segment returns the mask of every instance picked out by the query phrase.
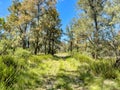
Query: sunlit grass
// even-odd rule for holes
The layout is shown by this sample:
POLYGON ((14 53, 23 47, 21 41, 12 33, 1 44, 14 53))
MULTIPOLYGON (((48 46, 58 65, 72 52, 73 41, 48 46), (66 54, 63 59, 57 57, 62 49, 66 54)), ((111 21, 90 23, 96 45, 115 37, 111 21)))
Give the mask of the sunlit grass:
POLYGON ((1 90, 23 90, 28 89, 37 90, 55 90, 59 89, 64 90, 107 90, 119 90, 120 88, 120 74, 119 70, 113 67, 113 65, 115 61, 113 60, 95 60, 90 57, 83 54, 76 54, 72 56, 65 55, 67 56, 63 57, 58 55, 57 56, 47 55, 33 55, 29 56, 26 60, 26 57, 16 58, 16 56, 8 56, 0 57, 0 64, 1 62, 0 70, 1 68, 0 75, 1 81, 0 86, 1 90), (12 72, 18 69, 19 71, 19 72, 15 74, 15 76, 11 78, 11 79, 10 83, 14 83, 7 86, 3 79, 9 77, 12 72), (10 67, 6 66, 8 61, 11 66, 10 67), (14 65, 18 66, 16 68, 16 69, 13 69, 14 65))

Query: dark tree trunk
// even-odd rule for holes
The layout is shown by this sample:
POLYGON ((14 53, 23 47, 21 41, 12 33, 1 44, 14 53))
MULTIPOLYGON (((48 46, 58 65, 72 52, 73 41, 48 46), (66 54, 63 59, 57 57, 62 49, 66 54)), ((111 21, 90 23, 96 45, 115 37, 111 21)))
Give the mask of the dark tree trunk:
POLYGON ((76 46, 77 52, 79 52, 79 48, 78 44, 79 44, 77 39, 77 45, 76 46))
POLYGON ((94 40, 96 47, 95 45, 95 49, 94 58, 97 59, 98 59, 99 52, 98 47, 99 49, 98 45, 99 47, 99 34, 98 21, 97 16, 98 18, 97 14, 98 16, 98 12, 96 11, 96 7, 93 5, 93 0, 92 1, 90 0, 89 0, 89 4, 91 9, 93 13, 92 14, 93 17, 92 17, 94 21, 95 28, 94 37, 95 37, 94 40))
POLYGON ((23 29, 22 32, 21 32, 23 36, 22 39, 22 45, 23 49, 26 49, 27 43, 26 35, 27 27, 27 22, 24 27, 23 25, 23 29))
POLYGON ((48 49, 48 54, 51 54, 51 32, 49 32, 49 38, 48 49))
POLYGON ((53 56, 55 52, 54 49, 54 33, 52 33, 52 49, 51 53, 53 56))
POLYGON ((45 37, 44 38, 44 47, 45 51, 44 51, 46 55, 47 53, 47 47, 48 35, 48 30, 45 31, 47 32, 45 37))
POLYGON ((52 41, 52 49, 51 53, 53 56, 55 52, 54 49, 54 41, 52 41))
POLYGON ((45 50, 45 54, 47 54, 47 49, 46 40, 45 42, 45 46, 44 44, 45 48, 44 46, 45 50))
POLYGON ((39 42, 38 35, 36 38, 35 47, 34 54, 37 55, 39 46, 38 44, 39 42))
POLYGON ((28 49, 30 46, 29 38, 27 43, 28 45, 28 49))
MULTIPOLYGON (((36 36, 35 47, 34 54, 37 55, 39 47, 38 43, 39 45, 39 31, 36 31, 36 36)), ((39 14, 40 10, 39 7, 40 5, 38 3, 37 8, 37 14, 38 12, 37 19, 38 25, 36 26, 39 26, 39 16, 40 18, 39 14)))
POLYGON ((49 41, 48 52, 48 54, 51 54, 51 41, 49 41))
POLYGON ((22 42, 23 46, 22 44, 23 49, 26 49, 26 42, 25 38, 23 38, 22 42))
POLYGON ((73 49, 73 44, 71 40, 70 45, 70 50, 72 53, 73 49))
POLYGON ((36 45, 34 52, 35 55, 37 55, 38 51, 38 47, 36 45))

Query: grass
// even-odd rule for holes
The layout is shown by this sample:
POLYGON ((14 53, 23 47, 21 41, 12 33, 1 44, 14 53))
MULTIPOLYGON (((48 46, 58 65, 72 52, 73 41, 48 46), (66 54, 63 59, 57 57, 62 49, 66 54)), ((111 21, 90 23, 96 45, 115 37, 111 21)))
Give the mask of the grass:
POLYGON ((8 56, 0 57, 0 64, 1 62, 0 70, 1 68, 0 75, 0 86, 1 90, 120 90, 120 74, 119 70, 113 67, 114 61, 115 60, 95 60, 90 57, 83 54, 75 54, 72 56, 68 55, 70 54, 65 54, 63 58, 62 55, 63 54, 57 54, 56 56, 46 55, 30 55, 29 57, 29 52, 24 51, 28 56, 26 57, 21 54, 19 58, 15 56, 8 56), (11 80, 10 78, 9 83, 4 81, 9 78, 10 75, 11 77, 11 80), (14 73, 14 76, 11 76, 11 74, 14 73))

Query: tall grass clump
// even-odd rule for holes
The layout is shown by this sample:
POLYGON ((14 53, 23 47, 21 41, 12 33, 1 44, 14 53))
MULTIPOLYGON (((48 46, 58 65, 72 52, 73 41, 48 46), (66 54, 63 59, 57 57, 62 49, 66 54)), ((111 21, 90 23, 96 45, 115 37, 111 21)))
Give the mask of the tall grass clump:
POLYGON ((21 48, 17 48, 14 53, 14 56, 17 58, 21 58, 28 59, 29 56, 31 56, 31 53, 27 50, 21 48))
POLYGON ((25 80, 21 81, 22 77, 24 77, 22 73, 25 71, 25 66, 26 64, 24 59, 23 61, 20 59, 16 59, 16 57, 8 55, 3 55, 5 56, 1 56, 0 59, 0 64, 1 62, 0 69, 0 86, 1 90, 22 90, 21 87, 22 85, 23 87, 24 83, 23 81, 25 80), (17 88, 19 89, 14 89, 17 88))
POLYGON ((117 78, 117 71, 114 67, 114 60, 96 60, 98 61, 93 61, 95 62, 91 63, 90 67, 94 74, 98 76, 103 76, 105 78, 112 79, 113 77, 113 79, 117 78))
POLYGON ((18 66, 13 57, 9 56, 3 56, 5 57, 0 57, 0 64, 1 62, 0 69, 0 83, 1 81, 0 85, 2 85, 0 87, 2 88, 6 88, 6 89, 13 86, 17 81, 16 80, 17 76, 19 75, 19 71, 18 66))
POLYGON ((75 58, 75 59, 80 61, 82 64, 82 62, 87 63, 92 63, 90 62, 95 61, 88 55, 78 53, 74 53, 73 58, 75 58))

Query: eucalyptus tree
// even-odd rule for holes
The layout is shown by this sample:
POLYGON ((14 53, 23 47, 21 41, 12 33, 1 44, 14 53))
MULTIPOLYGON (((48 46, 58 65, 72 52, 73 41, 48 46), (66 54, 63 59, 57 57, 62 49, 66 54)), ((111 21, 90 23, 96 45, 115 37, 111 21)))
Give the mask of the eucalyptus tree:
POLYGON ((73 24, 71 22, 66 28, 66 33, 68 37, 69 49, 72 53, 73 50, 74 44, 74 37, 73 24))
POLYGON ((107 28, 109 31, 109 36, 107 40, 107 45, 111 48, 109 50, 113 51, 114 53, 112 54, 115 54, 116 60, 116 64, 114 65, 118 66, 119 65, 120 67, 120 33, 118 32, 120 32, 119 28, 120 24, 120 1, 118 0, 108 0, 106 6, 105 10, 106 14, 107 17, 105 17, 107 20, 107 25, 106 23, 107 28))
POLYGON ((56 2, 55 2, 51 4, 50 3, 49 5, 50 1, 47 5, 46 13, 43 15, 44 31, 44 45, 45 53, 52 54, 52 55, 57 51, 55 50, 59 47, 60 39, 62 32, 61 27, 60 29, 61 25, 61 20, 60 20, 58 11, 56 9, 56 5, 55 7, 56 2))
POLYGON ((9 32, 10 35, 12 40, 14 41, 14 45, 12 46, 20 46, 25 49, 26 47, 26 36, 27 26, 28 22, 27 24, 28 16, 26 20, 25 18, 27 17, 22 17, 22 13, 25 13, 25 10, 22 9, 22 5, 20 1, 18 0, 13 0, 12 3, 12 4, 8 9, 10 13, 10 14, 7 18, 6 27, 6 31, 9 32))
POLYGON ((91 52, 94 58, 98 58, 99 57, 99 53, 101 49, 99 48, 101 44, 101 36, 100 34, 101 30, 101 26, 103 23, 103 17, 102 17, 104 13, 105 3, 106 5, 106 0, 78 0, 77 5, 78 3, 78 9, 80 9, 81 10, 80 15, 80 19, 85 22, 81 23, 83 22, 80 21, 83 28, 86 33, 85 38, 87 35, 87 38, 89 41, 91 45, 90 44, 90 48, 92 49, 92 52, 91 52), (88 33, 89 32, 91 33, 88 33))
POLYGON ((37 2, 37 3, 36 7, 37 6, 36 13, 35 14, 34 12, 35 16, 32 22, 31 23, 31 30, 32 28, 31 32, 32 31, 31 35, 33 35, 33 45, 35 50, 34 51, 35 55, 36 54, 41 50, 39 49, 44 49, 45 55, 46 53, 50 54, 54 54, 55 50, 55 44, 58 40, 59 42, 60 35, 61 37, 61 33, 60 26, 61 26, 58 12, 57 11, 55 5, 56 7, 56 0, 49 1, 45 0, 40 1, 38 0, 40 2, 37 2), (38 5, 40 6, 38 6, 37 5, 40 4, 38 5))

